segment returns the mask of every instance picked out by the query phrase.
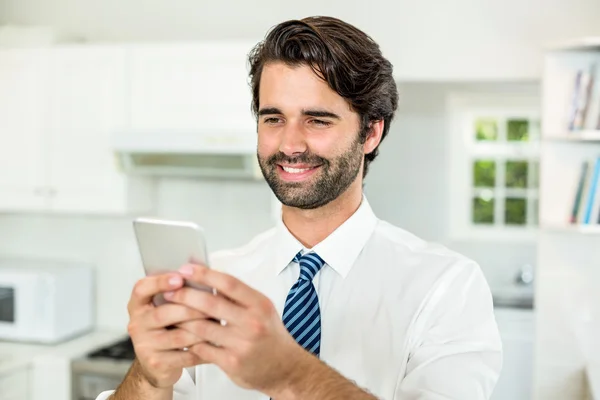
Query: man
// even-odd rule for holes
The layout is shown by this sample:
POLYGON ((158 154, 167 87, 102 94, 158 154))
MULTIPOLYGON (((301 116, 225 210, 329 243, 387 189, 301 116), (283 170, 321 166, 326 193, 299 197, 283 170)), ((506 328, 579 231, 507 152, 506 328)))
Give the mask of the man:
POLYGON ((334 18, 316 17, 277 25, 250 55, 253 108, 257 117, 258 158, 265 179, 283 205, 281 220, 275 228, 260 235, 240 249, 218 252, 211 257, 212 270, 200 265, 185 265, 176 273, 144 278, 135 285, 129 305, 129 331, 138 357, 124 381, 112 396, 113 400, 180 400, 395 399, 436 399, 477 400, 490 398, 502 364, 501 343, 494 317, 490 291, 477 263, 442 247, 428 244, 411 234, 376 218, 361 190, 369 163, 377 156, 379 144, 387 134, 397 106, 397 91, 390 64, 382 55, 377 44, 357 28, 334 18), (218 296, 182 286, 183 278, 216 288, 218 296), (156 308, 151 303, 152 296, 163 291, 170 303, 156 308))

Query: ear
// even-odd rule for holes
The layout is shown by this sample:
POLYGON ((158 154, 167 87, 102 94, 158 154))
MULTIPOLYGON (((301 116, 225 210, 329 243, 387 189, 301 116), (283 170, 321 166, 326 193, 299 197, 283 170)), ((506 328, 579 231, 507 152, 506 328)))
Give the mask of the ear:
POLYGON ((369 154, 378 146, 381 141, 384 125, 384 120, 376 121, 370 123, 369 131, 366 140, 364 144, 364 154, 369 154))

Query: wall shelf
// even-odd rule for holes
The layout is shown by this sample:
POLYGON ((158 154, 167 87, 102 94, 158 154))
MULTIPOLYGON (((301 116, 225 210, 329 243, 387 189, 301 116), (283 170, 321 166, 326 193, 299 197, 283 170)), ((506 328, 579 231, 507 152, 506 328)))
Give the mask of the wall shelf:
MULTIPOLYGON (((600 37, 577 39, 545 51, 542 86, 542 143, 540 157, 539 213, 540 229, 536 268, 536 351, 534 367, 534 400, 541 400, 549 398, 576 399, 585 398, 585 388, 576 372, 586 369, 584 357, 571 357, 575 354, 582 354, 583 337, 596 336, 587 323, 588 315, 600 315, 600 292, 596 288, 599 277, 598 272, 600 224, 581 224, 588 212, 592 181, 596 161, 600 155, 600 130, 596 129, 600 115, 600 37), (579 193, 579 183, 586 161, 588 166, 583 190, 579 193), (576 198, 579 202, 576 223, 570 223, 576 198), (580 129, 571 130, 572 125, 580 129)), ((590 217, 591 222, 598 220, 598 210, 594 201, 590 217)))
POLYGON ((555 141, 596 141, 600 142, 600 130, 583 130, 579 131, 569 131, 562 133, 555 133, 553 134, 549 133, 545 136, 544 140, 555 141))
POLYGON ((548 224, 541 226, 541 231, 560 232, 570 233, 591 234, 596 234, 600 235, 600 224, 592 224, 588 225, 578 224, 548 224))

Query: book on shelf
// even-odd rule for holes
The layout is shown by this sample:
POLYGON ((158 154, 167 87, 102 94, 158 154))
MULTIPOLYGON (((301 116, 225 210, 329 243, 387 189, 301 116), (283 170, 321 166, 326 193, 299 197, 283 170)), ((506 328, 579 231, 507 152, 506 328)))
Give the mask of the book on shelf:
POLYGON ((587 160, 583 161, 581 168, 577 187, 572 207, 570 218, 570 223, 575 224, 587 225, 600 224, 600 156, 593 160, 587 160))
POLYGON ((578 69, 575 73, 568 114, 568 131, 594 130, 600 130, 600 66, 595 63, 584 69, 578 69))

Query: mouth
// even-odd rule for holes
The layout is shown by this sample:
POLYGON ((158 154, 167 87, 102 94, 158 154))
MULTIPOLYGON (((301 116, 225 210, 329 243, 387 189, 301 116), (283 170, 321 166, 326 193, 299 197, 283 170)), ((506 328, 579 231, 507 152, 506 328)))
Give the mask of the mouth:
POLYGON ((315 173, 322 165, 313 166, 303 165, 293 165, 295 166, 287 165, 283 165, 277 164, 277 170, 279 175, 283 180, 288 181, 301 181, 306 179, 315 173))

